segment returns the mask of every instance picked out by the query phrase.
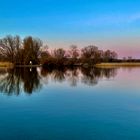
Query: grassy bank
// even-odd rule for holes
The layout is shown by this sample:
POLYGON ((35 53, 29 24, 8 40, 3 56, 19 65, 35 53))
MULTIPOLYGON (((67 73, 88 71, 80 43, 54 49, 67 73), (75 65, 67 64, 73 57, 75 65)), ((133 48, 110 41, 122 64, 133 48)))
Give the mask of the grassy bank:
POLYGON ((104 63, 96 64, 96 67, 102 68, 106 68, 119 67, 140 67, 140 62, 121 62, 119 63, 104 63))
POLYGON ((0 67, 3 68, 12 68, 14 65, 12 63, 6 62, 0 62, 0 67))

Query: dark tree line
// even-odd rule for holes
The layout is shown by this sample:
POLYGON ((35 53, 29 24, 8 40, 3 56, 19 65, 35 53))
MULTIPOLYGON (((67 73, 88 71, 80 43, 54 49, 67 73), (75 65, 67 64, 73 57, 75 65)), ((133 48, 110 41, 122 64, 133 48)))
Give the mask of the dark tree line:
POLYGON ((40 39, 31 37, 31 36, 22 39, 18 36, 12 36, 8 35, 0 40, 0 57, 1 61, 7 61, 12 63, 16 65, 21 65, 38 64, 42 64, 46 66, 55 66, 53 67, 60 66, 66 66, 85 65, 89 65, 91 66, 97 63, 104 62, 113 62, 117 60, 117 53, 113 51, 109 50, 105 51, 101 50, 97 47, 93 45, 90 45, 85 47, 81 49, 77 49, 79 48, 73 44, 69 49, 58 48, 50 51, 47 47, 43 47, 43 43, 40 39))
POLYGON ((91 45, 85 47, 81 49, 78 49, 78 47, 74 45, 73 45, 70 47, 71 48, 66 50, 62 48, 54 49, 54 50, 50 52, 48 49, 44 51, 41 52, 41 59, 40 57, 42 64, 44 64, 46 66, 79 66, 83 65, 92 66, 95 64, 103 62, 113 62, 117 61, 117 56, 118 56, 116 52, 109 50, 105 51, 101 50, 100 51, 98 47, 91 45))

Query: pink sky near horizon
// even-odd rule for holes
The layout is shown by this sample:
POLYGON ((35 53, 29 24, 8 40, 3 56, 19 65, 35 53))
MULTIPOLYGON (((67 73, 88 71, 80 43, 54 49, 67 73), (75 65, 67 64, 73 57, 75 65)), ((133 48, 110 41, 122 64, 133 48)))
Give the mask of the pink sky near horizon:
POLYGON ((87 41, 83 40, 75 41, 65 41, 67 40, 63 41, 59 40, 55 41, 48 41, 43 44, 47 44, 49 47, 50 48, 63 48, 67 49, 72 45, 76 45, 79 49, 89 45, 94 45, 99 47, 97 48, 104 50, 104 51, 108 49, 112 50, 113 51, 117 52, 118 56, 118 58, 121 58, 126 57, 126 58, 130 56, 135 59, 140 59, 140 44, 137 39, 134 44, 133 42, 135 41, 129 40, 128 42, 116 41, 115 40, 109 41, 105 41, 100 39, 100 40, 87 41))

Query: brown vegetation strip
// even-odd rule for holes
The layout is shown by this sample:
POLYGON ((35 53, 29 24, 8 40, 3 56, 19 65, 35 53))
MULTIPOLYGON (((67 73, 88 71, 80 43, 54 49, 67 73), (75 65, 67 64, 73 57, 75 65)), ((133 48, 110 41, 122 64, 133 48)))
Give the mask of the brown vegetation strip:
POLYGON ((13 64, 8 62, 0 62, 0 67, 4 67, 9 68, 13 67, 13 64))
POLYGON ((96 67, 108 67, 106 68, 111 67, 132 67, 136 66, 134 67, 140 66, 140 63, 131 62, 127 62, 125 63, 104 63, 96 64, 96 67))

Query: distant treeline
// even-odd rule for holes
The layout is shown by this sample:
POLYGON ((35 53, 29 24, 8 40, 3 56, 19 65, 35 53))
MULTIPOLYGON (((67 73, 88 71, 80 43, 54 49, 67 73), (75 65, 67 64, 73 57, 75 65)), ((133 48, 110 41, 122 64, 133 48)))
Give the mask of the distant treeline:
MULTIPOLYGON (((39 38, 35 38, 31 36, 23 38, 22 40, 19 36, 14 36, 8 35, 0 40, 0 61, 7 61, 12 63, 16 65, 31 65, 41 64, 45 66, 51 66, 53 67, 65 65, 68 66, 75 66, 80 65, 91 66, 97 63, 106 62, 116 62, 120 61, 121 62, 123 60, 118 60, 117 57, 118 56, 116 52, 109 50, 104 50, 106 51, 100 50, 97 46, 91 45, 87 46, 80 49, 75 45, 71 45, 69 49, 59 48, 53 50, 48 48, 47 45, 43 45, 43 43, 39 38)), ((133 59, 129 59, 129 61, 132 60, 133 59)))

